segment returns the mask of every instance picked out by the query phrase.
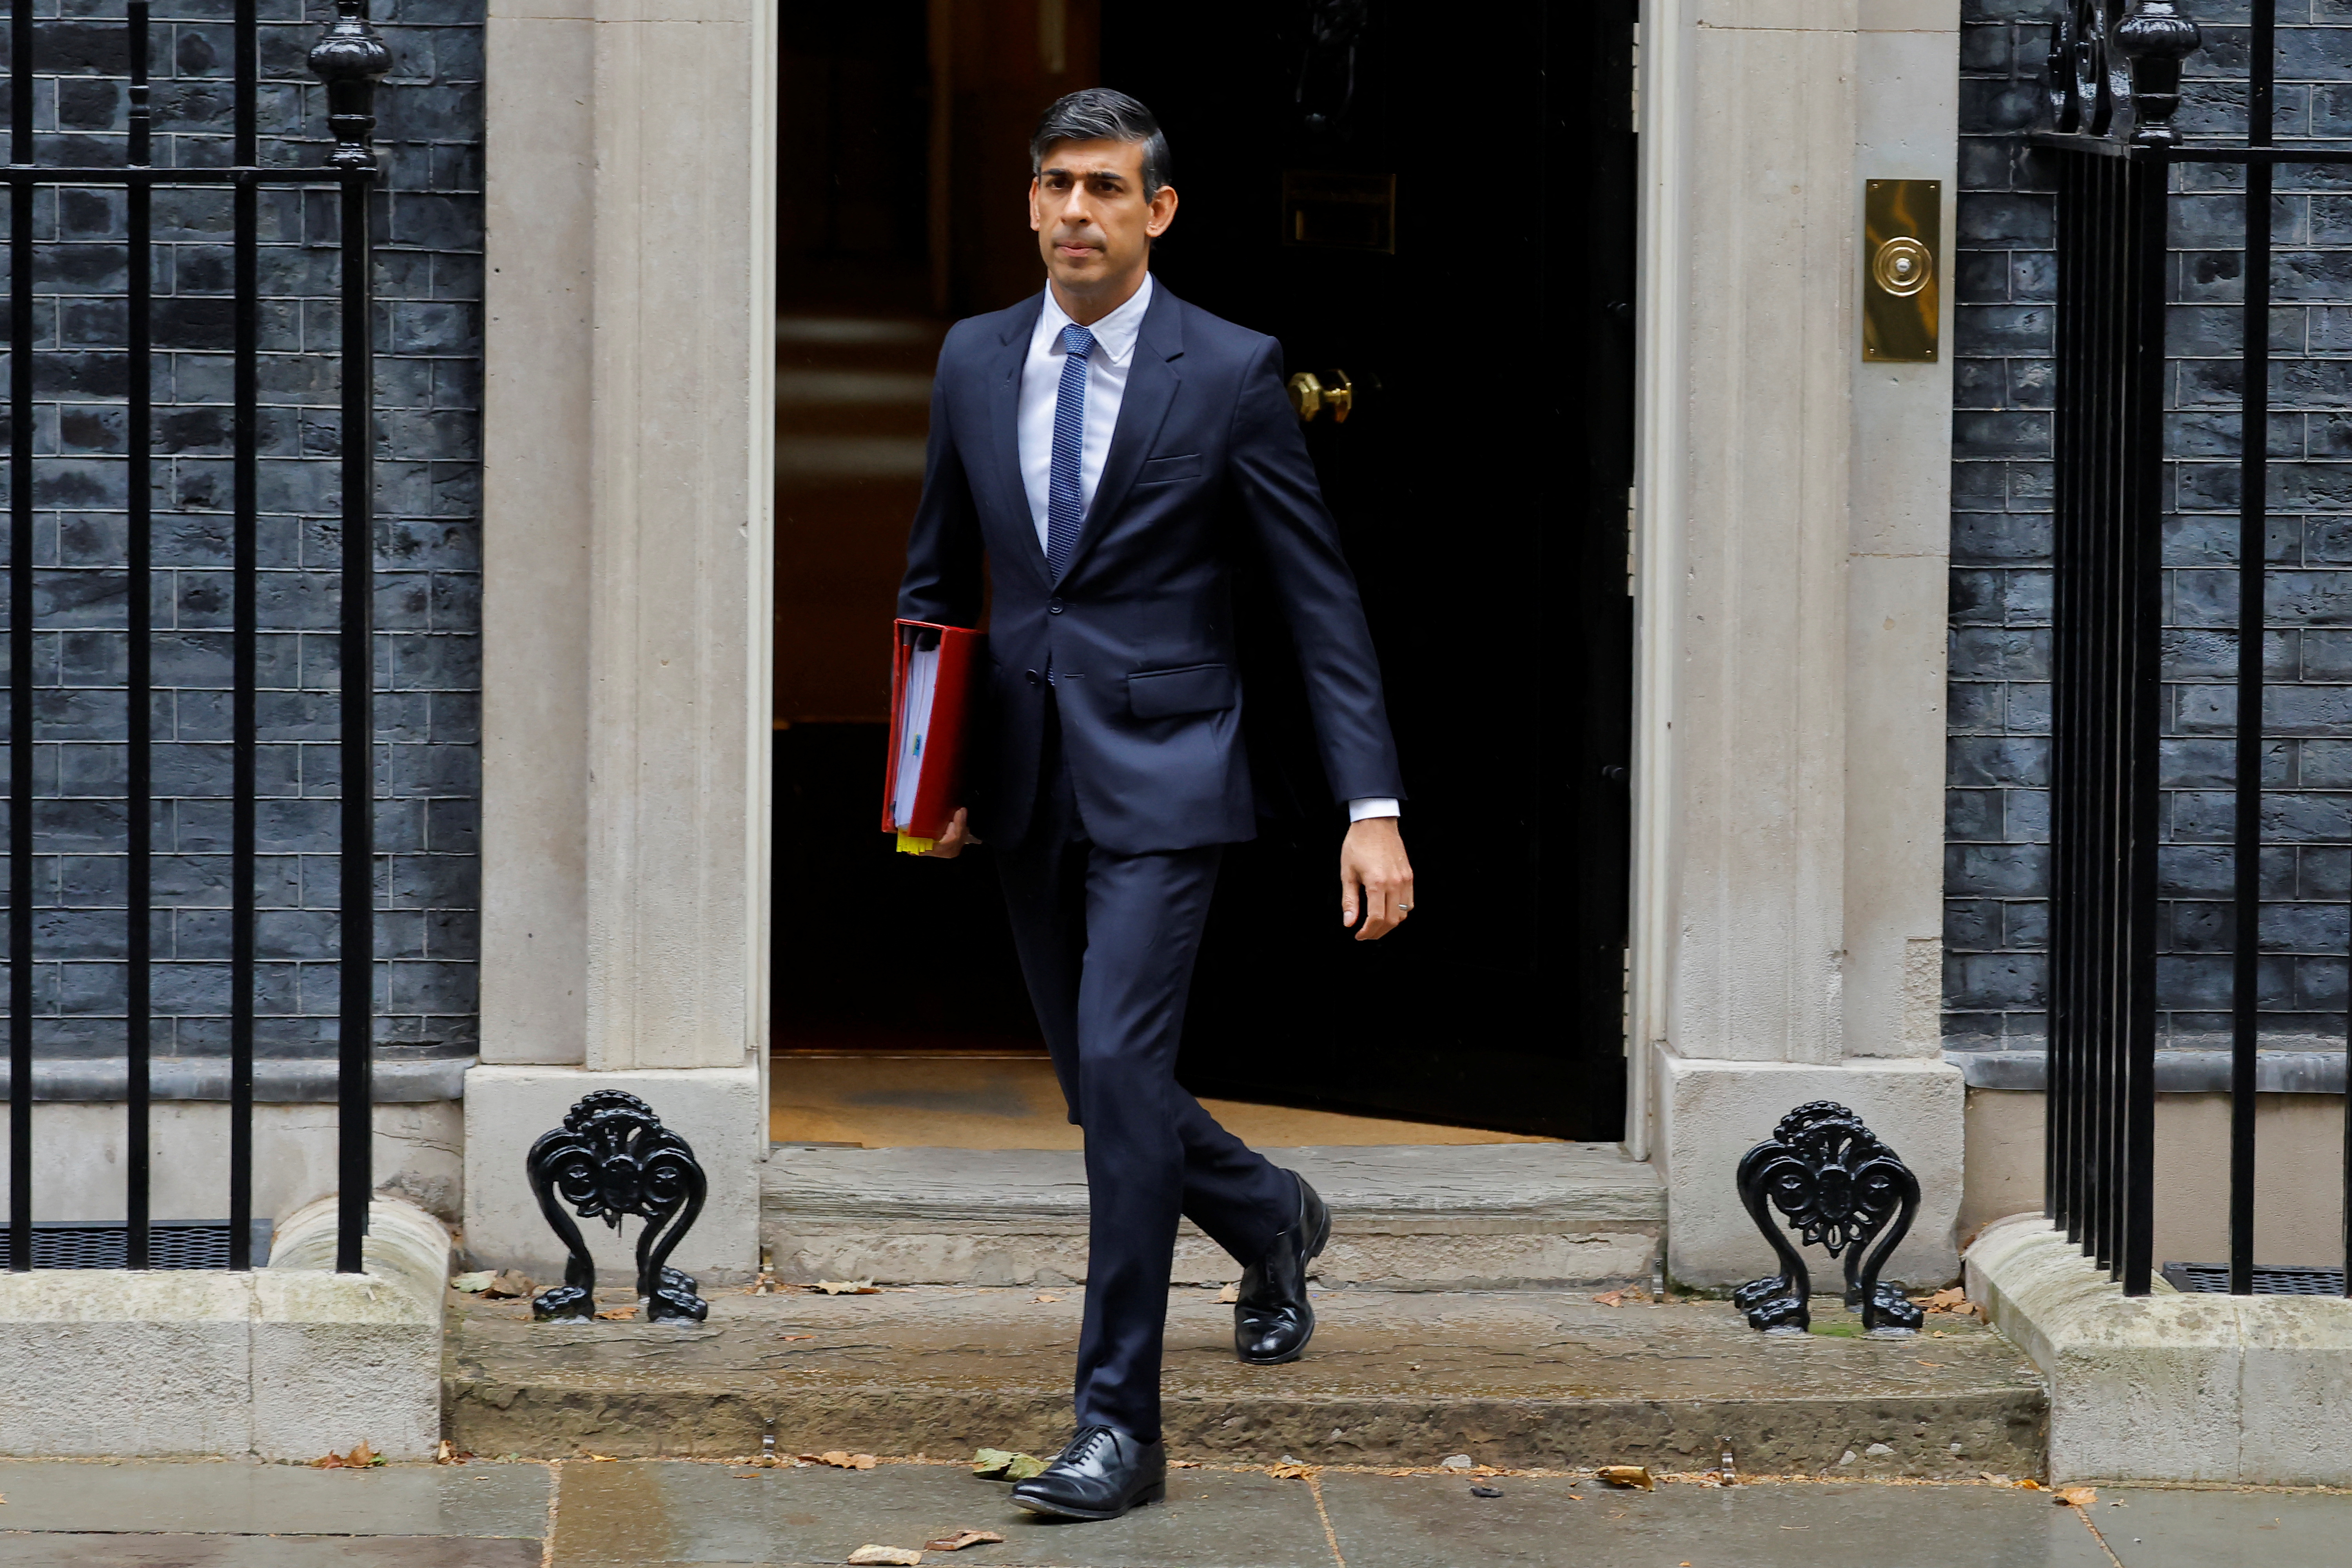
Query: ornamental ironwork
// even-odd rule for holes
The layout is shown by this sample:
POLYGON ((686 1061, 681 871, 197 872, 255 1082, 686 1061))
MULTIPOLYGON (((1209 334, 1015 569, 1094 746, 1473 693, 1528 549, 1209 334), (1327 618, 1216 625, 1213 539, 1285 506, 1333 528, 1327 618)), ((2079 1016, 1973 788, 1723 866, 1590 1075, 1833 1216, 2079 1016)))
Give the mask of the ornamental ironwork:
POLYGON ((2200 46, 2197 25, 2180 14, 2174 0, 2146 0, 2127 13, 2121 0, 2068 0, 2053 26, 2044 86, 2052 128, 2060 132, 2120 140, 2144 145, 2179 144, 2180 134, 2169 122, 2180 105, 2181 61, 2200 46))
POLYGON ((616 1231, 626 1215, 646 1220, 636 1246, 637 1289, 647 1321, 704 1321, 709 1311, 693 1278, 664 1265, 698 1215, 707 1196, 707 1179, 686 1139, 665 1126, 646 1101, 621 1090, 600 1090, 585 1096, 566 1113, 562 1126, 540 1137, 526 1158, 527 1174, 543 1214, 569 1251, 564 1284, 540 1294, 531 1304, 535 1320, 586 1322, 594 1317, 594 1261, 567 1205, 583 1218, 601 1219, 616 1231))
POLYGON ((1810 1328, 1811 1274, 1787 1231, 1843 1260, 1845 1305, 1860 1312, 1865 1331, 1916 1331, 1923 1314, 1897 1285, 1879 1283, 1880 1271, 1914 1221, 1919 1201, 1917 1180, 1898 1157, 1851 1110, 1832 1101, 1815 1101, 1797 1107, 1781 1119, 1771 1138, 1751 1149, 1740 1161, 1736 1182, 1742 1202, 1780 1263, 1780 1273, 1739 1286, 1731 1299, 1759 1331, 1802 1331, 1810 1328))

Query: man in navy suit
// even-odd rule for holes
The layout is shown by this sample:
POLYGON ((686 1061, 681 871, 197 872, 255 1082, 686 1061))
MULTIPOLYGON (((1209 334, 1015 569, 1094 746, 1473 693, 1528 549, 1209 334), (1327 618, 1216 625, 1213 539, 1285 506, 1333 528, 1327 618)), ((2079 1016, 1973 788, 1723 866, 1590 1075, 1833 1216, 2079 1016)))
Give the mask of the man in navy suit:
POLYGON ((1402 783, 1365 615, 1283 384, 1279 344, 1181 302, 1150 277, 1150 247, 1176 214, 1166 140, 1142 104, 1102 89, 1055 102, 1033 135, 1030 208, 1049 281, 1040 296, 956 325, 940 353, 925 479, 899 598, 901 617, 972 626, 992 585, 985 685, 969 783, 970 805, 931 853, 950 858, 984 838, 997 853, 1017 949, 1073 1121, 1083 1126, 1090 1198, 1090 1253, 1076 1383, 1076 1436, 1045 1473, 1015 1488, 1014 1501, 1049 1516, 1106 1520, 1165 1494, 1158 1384, 1176 1222, 1186 1215, 1244 1265, 1234 1337, 1243 1361, 1267 1365, 1297 1359, 1314 1330, 1306 1271, 1328 1237, 1329 1216, 1313 1189, 1224 1131, 1172 1078, 1190 981, 1223 846, 1255 836, 1230 582, 1237 549, 1249 551, 1290 625, 1328 784, 1351 818, 1339 855, 1340 919, 1364 941, 1392 931, 1412 907, 1412 875, 1397 826, 1402 783))

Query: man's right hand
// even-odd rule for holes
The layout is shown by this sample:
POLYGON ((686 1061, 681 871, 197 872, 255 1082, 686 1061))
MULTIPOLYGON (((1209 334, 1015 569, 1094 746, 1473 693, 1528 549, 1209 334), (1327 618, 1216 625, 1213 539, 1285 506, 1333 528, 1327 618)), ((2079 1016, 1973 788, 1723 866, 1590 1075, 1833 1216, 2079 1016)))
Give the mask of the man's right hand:
POLYGON ((969 832, 966 808, 958 808, 947 830, 926 853, 929 858, 953 858, 959 856, 967 845, 979 843, 969 832))

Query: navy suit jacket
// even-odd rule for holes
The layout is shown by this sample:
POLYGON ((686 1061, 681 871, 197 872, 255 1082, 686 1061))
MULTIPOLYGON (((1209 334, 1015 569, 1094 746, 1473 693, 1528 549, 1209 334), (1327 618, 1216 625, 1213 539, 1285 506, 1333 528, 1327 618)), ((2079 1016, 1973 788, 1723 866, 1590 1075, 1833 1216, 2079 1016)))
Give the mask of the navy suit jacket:
POLYGON ((1236 552, 1253 542, 1298 655, 1326 778, 1336 799, 1404 795, 1374 652, 1358 593, 1282 382, 1279 343, 1189 306, 1157 286, 1141 328, 1099 486, 1064 577, 1051 581, 1021 473, 1016 432, 1019 384, 1044 296, 956 324, 944 341, 935 381, 923 495, 912 528, 898 611, 901 617, 971 627, 992 589, 986 661, 966 782, 974 834, 1010 847, 1024 835, 1037 797, 1048 681, 1059 709, 1069 775, 1088 838, 1112 852, 1139 855, 1242 841, 1255 834, 1231 584, 1236 552))

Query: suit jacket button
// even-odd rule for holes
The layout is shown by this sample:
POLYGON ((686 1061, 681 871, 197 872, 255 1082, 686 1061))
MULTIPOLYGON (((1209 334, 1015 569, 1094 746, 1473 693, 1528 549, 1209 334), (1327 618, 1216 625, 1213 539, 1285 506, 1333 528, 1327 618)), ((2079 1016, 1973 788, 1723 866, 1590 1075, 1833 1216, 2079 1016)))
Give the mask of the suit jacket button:
POLYGON ((1047 608, 1049 613, 1056 615, 1063 613, 1064 605, 1062 599, 1057 596, 1049 599, 1047 608))
POLYGON ((1034 669, 1029 669, 1024 671, 1025 680, 1034 687, 1040 684, 1041 678, 1039 672, 1034 669))

